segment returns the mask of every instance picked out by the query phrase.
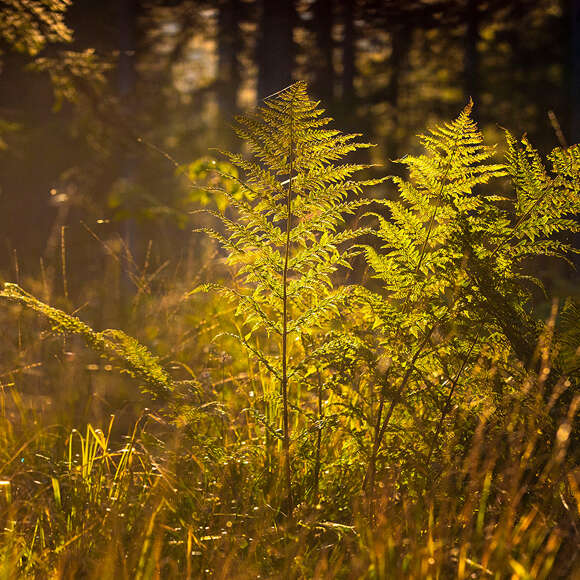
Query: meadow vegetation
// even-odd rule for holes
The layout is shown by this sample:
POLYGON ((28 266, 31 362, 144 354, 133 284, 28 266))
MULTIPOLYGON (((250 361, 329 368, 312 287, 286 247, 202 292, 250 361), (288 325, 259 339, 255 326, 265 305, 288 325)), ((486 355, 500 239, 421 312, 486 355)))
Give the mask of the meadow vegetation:
POLYGON ((108 301, 105 314, 91 305, 96 289, 87 288, 84 308, 57 290, 58 270, 48 268, 42 277, 6 282, 0 292, 2 334, 0 380, 0 573, 3 578, 459 578, 569 579, 580 566, 580 488, 578 410, 580 403, 580 306, 576 297, 549 298, 536 271, 555 260, 573 263, 580 205, 580 147, 557 148, 544 159, 528 140, 506 132, 503 144, 487 146, 473 118, 471 103, 454 119, 420 135, 421 152, 401 158, 401 173, 387 177, 364 161, 366 145, 360 135, 340 133, 300 81, 265 100, 255 111, 237 118, 235 131, 245 144, 244 154, 221 152, 219 163, 194 164, 179 171, 206 192, 204 208, 192 207, 191 226, 197 228, 190 251, 168 266, 136 266, 124 247, 103 246, 109 272, 103 282, 108 301), (123 307, 113 288, 131 286, 123 307), (100 320, 124 329, 98 330, 100 320))

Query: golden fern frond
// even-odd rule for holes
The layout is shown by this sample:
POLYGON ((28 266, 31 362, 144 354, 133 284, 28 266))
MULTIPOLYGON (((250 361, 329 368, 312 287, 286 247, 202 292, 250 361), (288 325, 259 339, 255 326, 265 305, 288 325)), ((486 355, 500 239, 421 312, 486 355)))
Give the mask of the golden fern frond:
POLYGON ((142 389, 155 397, 167 395, 174 390, 174 382, 160 363, 158 358, 150 352, 147 348, 132 337, 119 330, 108 329, 98 333, 78 318, 46 304, 25 291, 16 284, 5 283, 3 289, 0 293, 0 298, 19 304, 41 315, 51 321, 53 325, 53 331, 59 333, 73 334, 82 338, 88 346, 101 356, 119 363, 123 371, 143 382, 142 389))
POLYGON ((580 231, 580 226, 576 217, 580 210, 580 176, 579 147, 575 146, 566 150, 558 149, 554 150, 549 158, 552 163, 551 172, 547 169, 539 154, 525 137, 519 142, 506 131, 506 138, 508 146, 506 155, 508 171, 513 182, 516 196, 514 201, 515 221, 508 235, 504 251, 508 252, 512 246, 517 246, 519 256, 523 258, 527 255, 541 255, 542 248, 549 250, 550 254, 563 257, 574 249, 571 244, 562 244, 549 238, 555 233, 580 231), (544 243, 538 245, 538 240, 544 243))
POLYGON ((343 158, 351 152, 370 145, 357 142, 358 134, 345 134, 328 126, 332 121, 308 94, 306 83, 299 82, 268 99, 255 111, 237 118, 235 132, 243 139, 251 154, 249 158, 239 154, 223 152, 231 164, 240 171, 233 177, 247 193, 242 201, 231 196, 230 209, 235 210, 235 219, 221 212, 211 212, 222 224, 221 228, 203 230, 218 241, 227 252, 227 261, 235 270, 245 320, 262 320, 264 330, 272 331, 258 308, 269 309, 272 316, 278 316, 285 283, 292 308, 291 316, 300 316, 300 308, 308 308, 319 299, 318 294, 332 292, 332 277, 338 268, 348 268, 348 244, 364 231, 345 229, 346 218, 367 204, 368 200, 359 198, 364 187, 380 183, 382 179, 356 181, 355 174, 370 168, 367 164, 345 163, 343 158), (285 262, 288 269, 288 281, 284 282, 285 262), (255 300, 242 299, 241 295, 253 296, 255 300), (252 317, 248 309, 257 310, 252 317))

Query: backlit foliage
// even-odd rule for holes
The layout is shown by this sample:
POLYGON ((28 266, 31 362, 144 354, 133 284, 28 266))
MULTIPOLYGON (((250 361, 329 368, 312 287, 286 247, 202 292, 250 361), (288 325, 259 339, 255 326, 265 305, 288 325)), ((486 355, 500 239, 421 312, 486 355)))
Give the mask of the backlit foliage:
POLYGON ((425 152, 400 159, 407 175, 389 178, 395 188, 372 200, 371 187, 387 180, 367 177, 378 170, 349 159, 369 146, 332 128, 302 81, 267 99, 256 111, 237 119, 236 131, 248 150, 243 154, 223 152, 227 162, 190 167, 190 179, 199 175, 207 194, 193 193, 217 225, 198 229, 218 241, 216 271, 201 285, 183 282, 161 297, 148 292, 148 325, 177 327, 177 312, 193 328, 179 332, 169 350, 177 361, 166 368, 148 348, 121 330, 96 331, 76 317, 40 301, 16 284, 4 284, 0 299, 41 315, 55 332, 80 336, 90 348, 132 375, 155 400, 155 409, 144 408, 120 446, 115 441, 113 418, 101 432, 88 421, 82 432, 40 430, 37 416, 26 411, 17 387, 19 370, 0 374, 0 515, 3 532, 0 563, 3 576, 87 577, 360 578, 567 578, 572 572, 578 544, 578 441, 580 318, 577 298, 553 302, 549 316, 537 314, 541 283, 534 267, 554 258, 572 259, 580 203, 580 148, 555 149, 545 162, 528 141, 507 134, 503 160, 483 140, 468 105, 454 121, 440 125, 419 138, 425 152), (351 269, 364 263, 367 275, 348 276, 351 269))
POLYGON ((578 148, 554 151, 550 157, 554 167, 550 173, 526 138, 519 142, 506 132, 507 148, 505 164, 493 163, 493 148, 487 147, 472 118, 470 104, 454 122, 439 126, 420 138, 426 154, 400 159, 408 169, 409 179, 393 178, 399 194, 398 199, 384 201, 388 215, 375 214, 380 248, 363 247, 367 261, 386 292, 385 298, 370 296, 372 327, 380 330, 378 346, 388 367, 380 378, 370 470, 372 488, 375 466, 389 424, 405 425, 416 435, 411 448, 410 460, 428 467, 451 407, 461 400, 471 411, 495 403, 488 370, 494 368, 507 375, 517 374, 533 362, 543 325, 528 314, 531 295, 525 260, 540 256, 565 257, 574 250, 567 238, 554 238, 554 234, 578 232, 578 224, 574 217, 580 210, 578 175, 578 148), (498 195, 498 188, 506 189, 506 175, 514 184, 498 195), (516 358, 508 356, 510 348, 516 358))
MULTIPOLYGON (((247 199, 239 201, 228 188, 221 191, 238 214, 235 221, 222 212, 214 212, 225 228, 225 233, 206 228, 207 233, 218 240, 227 253, 227 262, 233 267, 236 277, 235 287, 220 287, 219 291, 235 302, 241 323, 238 339, 281 384, 284 447, 287 453, 286 466, 290 470, 289 400, 300 413, 300 401, 296 398, 294 384, 301 382, 308 386, 307 376, 316 364, 316 355, 311 349, 321 348, 320 333, 344 309, 349 290, 348 286, 335 287, 333 276, 339 268, 350 268, 350 243, 364 231, 345 227, 345 218, 367 204, 368 200, 359 198, 363 187, 377 184, 382 180, 357 180, 353 175, 369 166, 355 163, 339 163, 350 153, 370 145, 356 142, 357 134, 345 134, 327 127, 331 120, 323 115, 324 111, 307 96, 305 83, 298 83, 266 100, 254 114, 238 117, 235 130, 249 148, 252 157, 224 152, 230 163, 239 169, 242 176, 222 174, 225 179, 239 184, 247 199), (252 339, 258 331, 267 334, 266 349, 252 339), (278 350, 268 348, 271 341, 278 350)), ((266 417, 275 432, 275 417, 266 417)), ((291 476, 287 473, 287 485, 290 496, 291 476)))
POLYGON ((17 303, 45 317, 52 323, 54 332, 80 336, 97 354, 121 364, 121 370, 142 381, 144 391, 155 396, 167 396, 172 389, 172 380, 159 363, 158 358, 151 353, 148 349, 137 341, 120 330, 108 329, 101 332, 96 331, 76 317, 48 305, 37 299, 14 284, 6 283, 0 294, 0 298, 8 301, 17 303))

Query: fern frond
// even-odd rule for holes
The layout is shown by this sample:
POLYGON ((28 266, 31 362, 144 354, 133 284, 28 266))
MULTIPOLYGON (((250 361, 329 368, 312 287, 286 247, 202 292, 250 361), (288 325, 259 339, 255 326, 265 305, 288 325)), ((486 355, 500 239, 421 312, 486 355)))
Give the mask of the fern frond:
POLYGON ((358 134, 345 134, 328 126, 331 121, 315 101, 308 96, 306 84, 299 82, 269 98, 254 112, 237 118, 236 132, 244 141, 251 154, 250 158, 225 152, 226 159, 240 172, 233 178, 247 194, 243 201, 231 199, 230 209, 235 211, 235 219, 217 211, 212 214, 221 222, 221 230, 206 230, 227 252, 227 262, 233 268, 236 278, 236 290, 227 291, 236 303, 243 330, 238 339, 280 382, 284 431, 283 442, 288 500, 291 506, 289 412, 302 413, 300 406, 288 399, 288 379, 308 381, 295 370, 306 355, 305 346, 324 342, 324 329, 337 319, 348 294, 346 289, 334 289, 337 270, 349 268, 354 240, 368 230, 346 228, 346 219, 370 202, 359 197, 365 187, 381 183, 382 179, 357 180, 355 175, 371 166, 345 162, 347 154, 371 145, 358 142, 358 134), (267 336, 279 339, 278 349, 260 346, 257 339, 261 331, 267 336), (278 363, 271 358, 277 354, 278 363))
MULTIPOLYGON (((236 211, 235 219, 218 212, 211 212, 221 223, 225 233, 211 228, 202 230, 218 241, 228 253, 227 262, 235 268, 238 283, 247 288, 238 299, 244 303, 241 311, 248 317, 253 309, 255 318, 262 320, 262 329, 270 331, 275 327, 266 321, 267 315, 276 317, 282 309, 273 305, 281 299, 283 286, 285 238, 288 234, 290 246, 288 259, 289 277, 287 289, 297 317, 301 316, 300 310, 318 302, 320 294, 332 293, 332 276, 338 268, 348 268, 349 245, 362 232, 344 229, 346 218, 367 204, 369 200, 357 198, 365 186, 380 183, 383 179, 358 181, 352 176, 372 166, 340 162, 348 153, 370 145, 357 142, 358 134, 345 134, 328 127, 332 120, 324 115, 318 103, 309 98, 306 85, 300 82, 266 100, 255 112, 238 117, 235 131, 245 142, 252 154, 251 158, 227 152, 222 152, 240 174, 232 177, 249 194, 241 201, 230 196, 230 207, 236 211), (293 192, 290 205, 286 198, 289 186, 293 192), (247 298, 251 293, 256 297, 255 303, 247 298), (285 232, 287 222, 291 224, 289 233, 285 232)), ((291 328, 305 328, 300 324, 291 328)))
POLYGON ((78 318, 46 304, 25 291, 16 284, 5 283, 3 289, 0 293, 0 298, 17 303, 41 315, 51 321, 54 332, 77 335, 84 340, 86 344, 98 354, 121 365, 121 369, 133 377, 143 382, 142 389, 155 397, 166 396, 174 390, 174 384, 168 373, 161 365, 158 358, 150 352, 147 348, 132 337, 119 330, 108 329, 98 333, 78 318))

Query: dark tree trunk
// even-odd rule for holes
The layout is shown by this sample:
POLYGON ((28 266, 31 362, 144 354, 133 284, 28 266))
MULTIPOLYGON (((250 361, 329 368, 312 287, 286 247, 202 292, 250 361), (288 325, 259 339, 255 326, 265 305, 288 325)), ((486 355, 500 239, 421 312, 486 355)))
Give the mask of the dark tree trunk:
POLYGON ((569 69, 568 73, 569 77, 568 82, 569 102, 569 143, 575 144, 580 142, 580 0, 568 0, 568 11, 570 27, 569 30, 570 39, 569 44, 569 69))
MULTIPOLYGON (((391 33, 392 50, 390 60, 391 75, 387 91, 387 100, 391 108, 395 127, 401 123, 401 117, 399 114, 399 101, 402 78, 407 67, 409 51, 411 46, 412 32, 406 24, 400 24, 395 26, 391 33)), ((397 134, 400 132, 396 130, 388 141, 386 148, 387 154, 390 159, 396 159, 399 155, 398 147, 399 141, 397 134)))
POLYGON ((120 52, 118 66, 118 83, 120 96, 125 102, 130 101, 135 89, 136 77, 135 61, 137 28, 138 0, 121 0, 119 7, 119 46, 120 52))
POLYGON ((259 28, 259 41, 257 46, 258 80, 258 98, 262 99, 286 87, 291 84, 294 61, 294 50, 293 33, 295 17, 295 9, 293 0, 262 0, 259 28))
POLYGON ((342 77, 342 99, 344 107, 349 107, 354 104, 355 96, 354 84, 355 74, 355 49, 354 8, 355 0, 346 0, 342 3, 343 9, 343 14, 342 16, 344 29, 342 43, 342 62, 343 66, 342 77))
POLYGON ((241 79, 240 68, 238 56, 242 45, 239 23, 241 17, 240 0, 221 0, 218 13, 218 29, 217 33, 218 55, 217 99, 221 117, 229 119, 237 110, 237 100, 241 79))
POLYGON ((478 44, 480 31, 480 14, 478 8, 478 0, 467 0, 465 19, 467 26, 464 44, 464 66, 463 70, 464 84, 464 95, 466 102, 470 97, 477 106, 479 103, 480 91, 479 80, 480 76, 479 71, 479 56, 477 44, 478 44))
MULTIPOLYGON (((135 94, 137 75, 135 66, 137 46, 137 23, 139 4, 138 0, 121 0, 119 4, 119 54, 117 82, 122 115, 130 127, 134 127, 135 109, 135 94)), ((134 218, 128 217, 123 226, 123 235, 126 246, 126 258, 123 265, 123 292, 128 296, 133 294, 134 286, 131 280, 130 271, 132 267, 137 245, 136 224, 134 218)), ((119 142, 119 175, 129 183, 134 182, 137 174, 136 159, 134 152, 119 142)))
POLYGON ((324 105, 330 104, 334 97, 334 87, 335 77, 333 63, 333 40, 332 36, 333 20, 333 0, 317 0, 313 8, 314 16, 314 20, 313 24, 316 40, 316 60, 313 64, 314 68, 315 77, 313 85, 313 90, 317 98, 321 99, 324 105))

